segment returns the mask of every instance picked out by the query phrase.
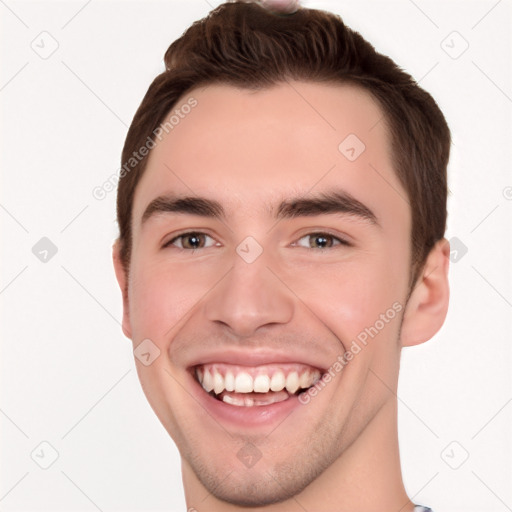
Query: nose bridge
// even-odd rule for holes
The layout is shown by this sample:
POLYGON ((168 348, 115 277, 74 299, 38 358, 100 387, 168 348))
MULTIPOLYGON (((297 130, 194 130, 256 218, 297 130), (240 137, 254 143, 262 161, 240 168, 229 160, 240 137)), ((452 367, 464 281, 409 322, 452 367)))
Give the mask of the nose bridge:
POLYGON ((205 306, 205 313, 208 320, 225 325, 235 334, 242 336, 250 336, 260 327, 270 324, 283 324, 289 322, 293 315, 293 296, 268 267, 272 266, 272 259, 269 251, 257 251, 253 241, 247 240, 239 244, 233 257, 231 269, 227 274, 208 296, 205 306))

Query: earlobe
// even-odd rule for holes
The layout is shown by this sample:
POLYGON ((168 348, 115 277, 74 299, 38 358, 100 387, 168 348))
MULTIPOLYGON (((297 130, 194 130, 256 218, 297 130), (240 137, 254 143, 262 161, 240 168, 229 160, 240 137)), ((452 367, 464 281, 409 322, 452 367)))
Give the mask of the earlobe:
POLYGON ((449 302, 449 289, 448 276, 450 249, 449 242, 444 238, 437 242, 430 252, 428 256, 422 272, 411 294, 406 306, 401 331, 401 346, 407 346, 417 345, 430 339, 439 331, 445 320, 449 302))
POLYGON ((129 313, 129 307, 127 283, 127 279, 126 272, 121 260, 120 253, 120 242, 119 239, 114 242, 112 255, 116 278, 122 293, 123 305, 123 310, 122 329, 125 336, 131 339, 132 337, 129 313))

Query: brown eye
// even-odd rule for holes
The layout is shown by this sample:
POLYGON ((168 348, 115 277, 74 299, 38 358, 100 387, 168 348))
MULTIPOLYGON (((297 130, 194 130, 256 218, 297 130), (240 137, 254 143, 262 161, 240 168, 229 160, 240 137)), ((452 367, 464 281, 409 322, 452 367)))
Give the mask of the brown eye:
POLYGON ((333 237, 329 235, 313 235, 310 239, 310 247, 322 247, 320 248, 331 247, 333 244, 333 237))
POLYGON ((189 232, 180 235, 174 238, 167 243, 163 246, 166 247, 173 245, 181 249, 189 250, 193 250, 200 249, 214 245, 210 242, 207 246, 207 238, 214 242, 212 238, 207 235, 203 233, 197 232, 189 232))
POLYGON ((334 236, 327 233, 320 233, 311 233, 306 235, 299 240, 298 245, 309 248, 318 249, 328 249, 336 245, 349 245, 349 243, 342 239, 334 236), (300 241, 307 240, 305 244, 300 241))
POLYGON ((200 234, 189 234, 182 237, 182 244, 183 248, 188 249, 196 249, 202 247, 204 244, 204 235, 200 234))

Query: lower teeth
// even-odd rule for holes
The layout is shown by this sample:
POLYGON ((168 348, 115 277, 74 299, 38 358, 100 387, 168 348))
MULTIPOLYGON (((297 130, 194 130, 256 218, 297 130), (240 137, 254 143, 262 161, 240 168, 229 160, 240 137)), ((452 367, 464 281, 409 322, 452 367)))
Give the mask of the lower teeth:
POLYGON ((285 390, 277 392, 270 391, 266 393, 245 393, 227 392, 225 391, 215 397, 226 403, 236 406, 243 406, 247 407, 268 405, 286 400, 292 395, 285 390))

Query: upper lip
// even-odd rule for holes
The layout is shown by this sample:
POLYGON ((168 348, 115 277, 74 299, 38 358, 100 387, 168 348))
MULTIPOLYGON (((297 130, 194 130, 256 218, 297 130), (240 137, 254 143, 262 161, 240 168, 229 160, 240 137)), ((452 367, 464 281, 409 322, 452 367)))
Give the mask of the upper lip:
POLYGON ((292 350, 285 352, 261 349, 244 349, 237 350, 231 349, 217 349, 214 351, 204 352, 188 364, 188 369, 205 364, 214 363, 222 363, 243 366, 258 366, 268 364, 293 363, 301 363, 323 371, 325 370, 324 364, 314 358, 311 354, 303 355, 296 353, 292 350))

